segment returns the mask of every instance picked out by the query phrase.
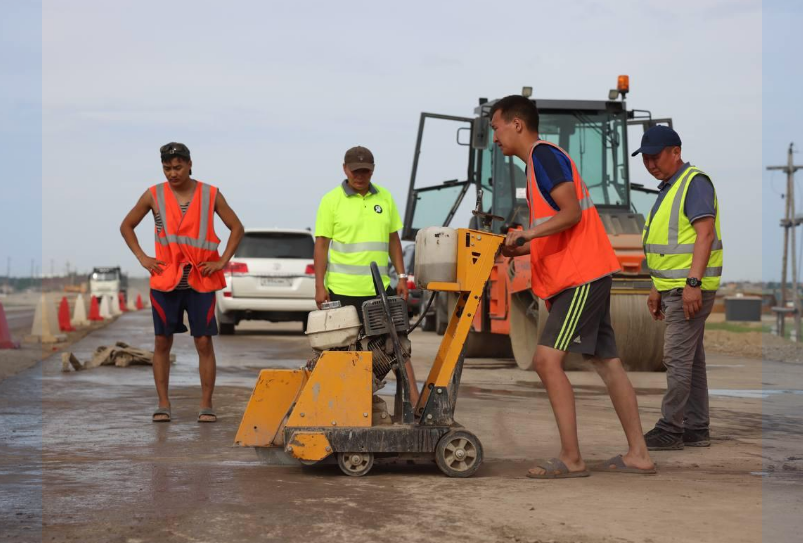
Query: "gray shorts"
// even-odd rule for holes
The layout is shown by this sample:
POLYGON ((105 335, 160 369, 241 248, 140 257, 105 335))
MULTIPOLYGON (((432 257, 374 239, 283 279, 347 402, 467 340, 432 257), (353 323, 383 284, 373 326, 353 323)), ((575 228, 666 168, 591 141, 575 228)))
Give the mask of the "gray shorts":
POLYGON ((566 352, 580 353, 587 358, 610 359, 619 357, 610 316, 610 301, 612 278, 608 276, 593 282, 563 291, 546 301, 549 312, 546 324, 538 343, 545 346, 566 352))

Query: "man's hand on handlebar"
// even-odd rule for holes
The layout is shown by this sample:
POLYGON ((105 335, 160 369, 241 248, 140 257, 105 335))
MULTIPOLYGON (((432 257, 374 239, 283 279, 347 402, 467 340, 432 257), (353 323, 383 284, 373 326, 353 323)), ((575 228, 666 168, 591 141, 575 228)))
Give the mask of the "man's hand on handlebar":
POLYGON ((522 247, 533 238, 532 231, 526 230, 512 229, 507 232, 505 243, 505 247, 515 248, 522 247))
POLYGON ((529 254, 530 248, 528 243, 532 238, 532 232, 519 229, 508 229, 507 231, 505 243, 502 245, 501 250, 502 255, 508 257, 514 257, 529 254))

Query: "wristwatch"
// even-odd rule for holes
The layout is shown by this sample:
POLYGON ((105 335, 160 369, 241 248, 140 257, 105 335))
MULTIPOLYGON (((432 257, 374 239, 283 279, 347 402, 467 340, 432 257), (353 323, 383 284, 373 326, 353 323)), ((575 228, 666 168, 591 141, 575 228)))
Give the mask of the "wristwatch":
POLYGON ((702 280, 692 277, 690 277, 686 279, 686 284, 691 287, 693 288, 697 288, 701 287, 702 282, 700 281, 702 280))
POLYGON ((408 279, 408 274, 404 273, 400 274, 398 274, 398 278, 401 279, 408 279))

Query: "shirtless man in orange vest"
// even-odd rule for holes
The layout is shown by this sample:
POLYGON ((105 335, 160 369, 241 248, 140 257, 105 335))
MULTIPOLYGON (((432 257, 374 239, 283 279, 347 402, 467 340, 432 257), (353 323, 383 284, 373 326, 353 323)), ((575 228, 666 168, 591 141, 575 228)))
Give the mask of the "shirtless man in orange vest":
POLYGON ((217 188, 191 178, 192 163, 189 149, 184 144, 172 142, 160 147, 162 167, 167 182, 149 187, 123 221, 120 230, 126 242, 143 267, 150 273, 151 298, 155 333, 155 350, 153 360, 153 371, 159 403, 152 417, 153 422, 170 422, 171 408, 168 392, 170 356, 174 333, 187 332, 183 317, 185 310, 198 355, 202 392, 198 422, 217 422, 212 403, 216 372, 216 362, 211 336, 218 335, 215 315, 215 292, 225 286, 224 267, 232 257, 244 233, 243 225, 217 188), (156 258, 150 257, 141 248, 134 230, 147 213, 153 213, 156 225, 156 258), (217 249, 220 240, 214 232, 214 216, 216 212, 231 232, 224 254, 220 256, 217 249))
POLYGON ((491 110, 491 126, 494 131, 494 141, 505 156, 518 156, 527 166, 527 194, 530 211, 529 229, 509 231, 502 253, 508 256, 530 254, 533 292, 546 302, 549 314, 534 357, 534 366, 545 387, 553 409, 561 440, 561 450, 557 457, 539 463, 527 473, 528 477, 539 479, 584 477, 590 474, 580 452, 573 390, 562 366, 567 351, 578 352, 592 362, 605 384, 628 441, 628 451, 605 462, 600 469, 612 472, 654 474, 655 470, 644 441, 635 392, 619 358, 610 319, 610 295, 613 273, 619 270, 619 264, 596 209, 573 161, 564 150, 539 138, 539 116, 535 103, 522 96, 508 96, 495 103, 491 110))

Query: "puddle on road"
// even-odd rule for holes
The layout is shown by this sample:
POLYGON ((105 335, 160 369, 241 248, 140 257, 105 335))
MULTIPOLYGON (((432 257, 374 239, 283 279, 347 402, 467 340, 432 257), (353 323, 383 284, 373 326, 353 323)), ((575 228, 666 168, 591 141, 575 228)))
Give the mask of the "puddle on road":
MULTIPOLYGON (((45 381, 73 381, 78 380, 102 385, 125 386, 153 386, 152 366, 130 366, 126 368, 118 368, 111 366, 103 366, 80 372, 56 373, 42 375, 41 379, 45 381)), ((287 369, 295 369, 303 366, 306 362, 302 360, 279 360, 269 366, 240 367, 224 366, 217 365, 216 385, 251 388, 255 385, 260 371, 269 367, 287 369)), ((171 367, 170 378, 170 386, 198 386, 197 360, 195 364, 177 363, 171 367)))
POLYGON ((792 394, 795 395, 803 395, 803 390, 798 390, 790 389, 786 390, 764 389, 709 389, 709 395, 712 396, 751 399, 765 399, 771 396, 776 395, 792 394))

